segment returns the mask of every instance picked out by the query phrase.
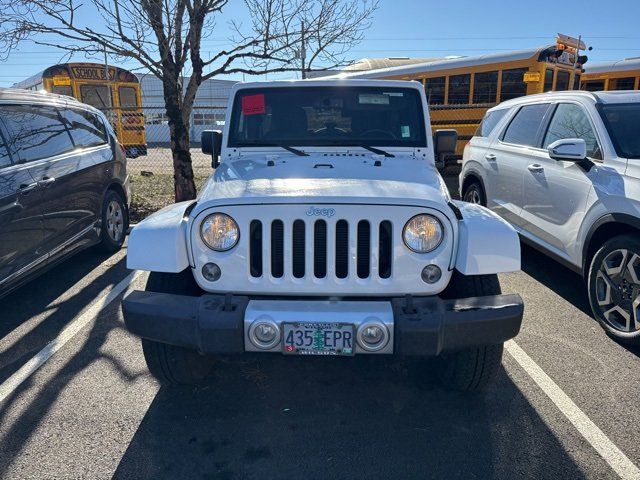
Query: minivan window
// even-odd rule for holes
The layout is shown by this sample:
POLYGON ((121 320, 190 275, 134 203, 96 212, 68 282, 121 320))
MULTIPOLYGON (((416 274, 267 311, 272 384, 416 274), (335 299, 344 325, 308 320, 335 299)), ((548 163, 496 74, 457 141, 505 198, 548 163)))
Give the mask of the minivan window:
POLYGON ((545 136, 543 144, 543 148, 548 148, 548 146, 557 140, 571 138, 577 138, 585 140, 588 157, 598 159, 602 158, 595 133, 585 111, 579 105, 573 104, 560 104, 556 109, 545 136))
POLYGON ((91 113, 83 110, 70 109, 66 109, 61 111, 62 116, 66 122, 76 147, 83 148, 106 144, 109 140, 103 123, 98 117, 91 113))
POLYGON ((489 136, 495 127, 505 115, 509 109, 501 109, 499 110, 494 110, 487 113, 481 122, 475 135, 478 136, 485 137, 489 136))
POLYGON ((0 135, 0 168, 2 168, 11 165, 11 159, 5 142, 1 134, 0 135))
POLYGON ((502 139, 504 142, 526 146, 537 146, 537 141, 539 128, 550 105, 545 103, 543 104, 528 105, 522 107, 511 121, 504 134, 502 139))
POLYGON ((0 118, 6 127, 10 149, 16 152, 22 162, 28 162, 54 156, 74 150, 71 138, 60 117, 57 110, 51 107, 30 105, 1 105, 0 110, 0 118))

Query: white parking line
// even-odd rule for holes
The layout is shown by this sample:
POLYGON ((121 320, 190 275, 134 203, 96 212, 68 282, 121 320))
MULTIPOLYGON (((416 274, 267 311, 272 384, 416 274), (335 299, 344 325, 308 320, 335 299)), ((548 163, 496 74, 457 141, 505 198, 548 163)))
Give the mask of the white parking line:
POLYGON ((110 291, 95 302, 81 315, 70 324, 54 339, 49 343, 10 377, 0 386, 0 403, 4 400, 62 347, 90 322, 97 317, 101 310, 107 306, 123 292, 125 291, 141 272, 139 271, 133 271, 110 291))
POLYGON ((640 470, 587 416, 535 362, 515 341, 511 340, 504 345, 507 351, 552 401, 585 439, 602 457, 623 480, 640 480, 640 470))

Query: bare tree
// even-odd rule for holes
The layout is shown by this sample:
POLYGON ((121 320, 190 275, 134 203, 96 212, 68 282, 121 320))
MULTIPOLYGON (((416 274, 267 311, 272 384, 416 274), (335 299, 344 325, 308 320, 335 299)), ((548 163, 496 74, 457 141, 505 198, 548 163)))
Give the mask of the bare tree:
POLYGON ((174 171, 176 201, 192 199, 196 193, 190 154, 189 123, 197 91, 203 81, 225 74, 242 73, 252 75, 299 70, 326 69, 346 65, 346 54, 350 48, 362 40, 363 32, 369 27, 372 14, 377 9, 379 0, 242 0, 248 20, 247 25, 236 21, 226 22, 229 48, 204 54, 201 41, 222 30, 216 26, 230 0, 86 0, 84 4, 74 0, 0 0, 0 47, 5 53, 20 41, 29 39, 37 43, 91 56, 104 53, 119 59, 132 59, 161 80, 170 132, 174 171), (98 13, 103 21, 99 29, 85 22, 87 8, 98 13), (300 55, 303 45, 306 55, 300 55))

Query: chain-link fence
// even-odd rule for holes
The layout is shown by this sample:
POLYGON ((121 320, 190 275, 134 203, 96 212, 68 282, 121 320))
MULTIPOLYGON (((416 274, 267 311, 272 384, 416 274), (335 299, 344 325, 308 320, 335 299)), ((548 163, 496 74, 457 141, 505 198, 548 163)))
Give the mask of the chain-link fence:
MULTIPOLYGON (((132 221, 138 221, 153 212, 174 201, 173 159, 170 144, 170 135, 167 115, 163 107, 144 107, 142 116, 137 116, 130 111, 115 111, 109 115, 120 119, 119 125, 115 125, 120 140, 128 151, 128 170, 131 178, 132 190, 132 200, 131 213, 132 221)), ((199 189, 211 172, 211 157, 202 153, 200 147, 201 132, 208 129, 222 129, 224 125, 225 108, 219 107, 205 107, 199 106, 194 108, 190 122, 191 156, 196 186, 199 189)))

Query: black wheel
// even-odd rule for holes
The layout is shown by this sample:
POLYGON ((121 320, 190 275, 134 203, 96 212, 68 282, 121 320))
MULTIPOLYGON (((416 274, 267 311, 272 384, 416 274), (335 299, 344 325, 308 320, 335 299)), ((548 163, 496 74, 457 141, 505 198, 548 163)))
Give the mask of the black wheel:
MULTIPOLYGON (((493 379, 501 364, 503 351, 503 343, 492 345, 486 345, 445 354, 440 358, 438 372, 441 382, 449 388, 461 391, 478 391, 484 389, 493 379)), ((502 293, 497 275, 484 275, 466 276, 455 271, 446 290, 440 295, 444 298, 450 299, 494 295, 502 293)))
MULTIPOLYGON (((201 354, 194 350, 182 347, 161 343, 146 339, 142 339, 142 346, 145 359, 149 370, 160 383, 165 385, 190 384, 196 384, 201 382, 207 377, 211 370, 214 362, 212 358, 201 354)), ((161 293, 171 293, 185 295, 197 295, 202 293, 195 281, 190 269, 186 270, 178 274, 151 272, 147 281, 146 290, 161 293)))
POLYGON ((124 200, 115 190, 108 190, 103 200, 101 231, 101 241, 100 246, 102 250, 109 252, 114 252, 119 250, 122 246, 124 242, 129 224, 128 214, 124 200))
POLYGON ((607 333, 621 342, 633 345, 640 345, 640 238, 636 235, 620 235, 609 240, 597 251, 591 261, 588 276, 588 294, 591 307, 595 318, 607 333))
POLYGON ((484 192, 481 185, 478 182, 474 181, 467 185, 462 193, 462 200, 471 203, 486 206, 486 200, 484 192))

